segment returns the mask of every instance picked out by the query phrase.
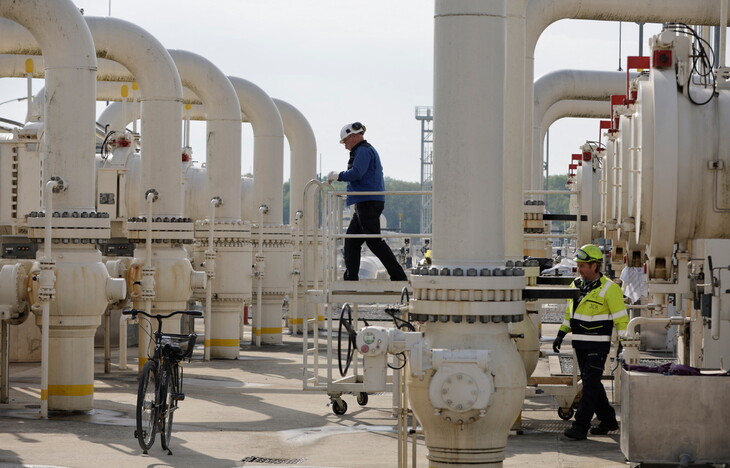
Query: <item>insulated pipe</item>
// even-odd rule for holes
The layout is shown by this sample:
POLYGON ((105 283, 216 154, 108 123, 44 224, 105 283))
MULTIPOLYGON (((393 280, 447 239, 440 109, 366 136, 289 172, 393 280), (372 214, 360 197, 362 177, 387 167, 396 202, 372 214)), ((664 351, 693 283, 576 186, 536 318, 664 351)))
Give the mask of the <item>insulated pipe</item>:
POLYGON ((690 2, 683 0, 644 0, 640 2, 633 0, 528 0, 525 14, 526 48, 525 52, 526 62, 525 71, 526 75, 525 86, 525 121, 526 154, 534 154, 534 147, 542 145, 535 142, 530 127, 534 121, 532 102, 533 98, 534 57, 535 47, 541 34, 550 24, 561 19, 576 19, 657 23, 673 21, 681 21, 688 24, 705 25, 719 25, 721 7, 716 0, 697 0, 690 2))
MULTIPOLYGON (((76 6, 69 0, 50 2, 43 0, 27 0, 22 2, 11 0, 0 0, 0 17, 14 21, 27 28, 32 36, 31 47, 40 47, 45 57, 47 123, 43 143, 46 175, 60 175, 68 184, 68 189, 57 195, 55 202, 58 210, 72 210, 94 211, 96 194, 94 184, 87 183, 95 177, 94 153, 95 137, 95 116, 96 54, 91 34, 76 6)), ((5 21, 0 25, 0 53, 25 53, 24 45, 12 34, 6 33, 5 25, 9 22, 5 21)))
MULTIPOLYGON (((432 252, 432 263, 445 266, 462 265, 504 264, 504 225, 505 215, 502 203, 482 204, 482 200, 502 200, 504 191, 503 181, 504 125, 503 121, 505 78, 505 0, 484 3, 474 0, 467 1, 462 5, 454 1, 436 0, 435 32, 443 36, 454 33, 453 40, 435 41, 434 100, 434 106, 438 111, 434 118, 442 124, 438 127, 434 126, 434 133, 438 132, 438 138, 434 137, 434 153, 440 155, 434 162, 434 173, 433 190, 440 195, 433 197, 433 237, 434 246, 439 238, 444 240, 432 252), (462 197, 464 184, 477 179, 481 183, 470 186, 471 196, 466 200, 462 197), (478 202, 480 216, 472 216, 468 204, 478 202), (491 45, 475 58, 475 47, 491 45), (467 64, 464 51, 471 51, 471 59, 467 64), (472 31, 473 36, 467 36, 464 30, 472 31), (448 239, 460 239, 449 243, 448 239), (473 27, 477 22, 481 28, 473 27)), ((521 211, 513 214, 521 216, 521 211)))
MULTIPOLYGON (((207 155, 206 160, 209 200, 215 196, 220 196, 222 203, 218 210, 219 219, 240 219, 241 134, 241 111, 235 89, 223 73, 211 62, 202 56, 183 50, 169 50, 179 72, 183 83, 202 99, 207 113, 207 155)), ((181 110, 177 116, 177 126, 180 127, 181 110)), ((177 159, 179 164, 179 153, 177 159)))
MULTIPOLYGON (((309 181, 316 178, 316 157, 317 153, 316 140, 311 126, 303 114, 292 105, 279 99, 273 99, 279 111, 284 125, 284 130, 290 149, 290 196, 289 221, 292 225, 297 216, 302 215, 311 217, 317 212, 315 200, 308 206, 304 206, 304 191, 309 181)), ((312 319, 322 315, 323 306, 319 304, 308 303, 304 298, 305 290, 314 288, 314 284, 302 284, 301 288, 292 290, 293 297, 292 306, 297 317, 306 321, 310 316, 310 309, 312 319)), ((308 252, 316 256, 321 255, 322 246, 319 236, 312 233, 313 248, 308 248, 303 244, 310 233, 300 228, 299 233, 294 242, 302 242, 300 252, 302 269, 315 262, 308 262, 302 257, 308 252)), ((315 275, 310 275, 300 272, 298 279, 311 278, 315 275)))
MULTIPOLYGON (((284 128, 281 116, 274 102, 261 88, 247 80, 238 77, 228 76, 240 103, 240 111, 247 115, 252 125, 254 137, 254 204, 259 205, 265 205, 270 208, 264 217, 264 223, 278 225, 283 224, 283 162, 284 128)), ((242 121, 239 114, 238 122, 242 121)), ((291 174, 295 174, 292 167, 291 174)), ((204 103, 208 102, 203 98, 204 103)))
POLYGON ((303 205, 303 195, 306 184, 311 180, 316 178, 317 150, 315 135, 311 126, 304 115, 296 108, 283 100, 272 98, 283 120, 284 132, 290 147, 290 198, 289 223, 292 225, 297 212, 306 209, 303 205))
POLYGON ((170 55, 158 40, 137 25, 120 19, 108 17, 86 17, 99 56, 122 64, 131 72, 140 88, 141 112, 141 129, 148 137, 141 141, 142 179, 141 188, 143 192, 153 187, 160 195, 153 207, 153 215, 178 216, 182 215, 181 172, 169 169, 179 166, 182 135, 180 116, 182 112, 182 86, 177 68, 170 55))
MULTIPOLYGON (((524 166, 526 170, 524 176, 533 190, 537 190, 543 187, 542 175, 544 134, 541 130, 543 117, 552 105, 562 100, 610 100, 611 95, 626 93, 626 73, 622 72, 588 71, 578 70, 559 70, 545 75, 534 82, 534 115, 532 133, 532 140, 534 144, 532 148, 532 163, 524 166)), ((610 105, 606 103, 606 111, 610 111, 610 105)), ((632 78, 639 74, 632 73, 632 78)))
MULTIPOLYGON (((521 190, 508 190, 503 193, 505 212, 523 213, 523 190, 528 187, 528 179, 524 179, 523 172, 525 153, 525 139, 522 131, 524 118, 523 112, 525 95, 525 60, 507 60, 505 72, 511 85, 505 87, 505 100, 511 104, 504 107, 504 163, 503 168, 505 185, 521 187, 521 190)), ((507 11, 506 31, 507 37, 507 57, 523 57, 525 45, 524 16, 527 0, 509 0, 506 5, 507 11)), ((522 260, 527 252, 521 235, 508 235, 504 237, 505 247, 505 259, 516 261, 522 260)), ((522 232, 524 227, 523 217, 509 216, 505 218, 505 232, 522 232)))
POLYGON ((600 100, 577 100, 568 99, 561 100, 552 105, 542 116, 540 120, 540 137, 539 141, 543 141, 547 131, 553 123, 560 119, 568 117, 575 118, 601 118, 605 119, 610 117, 610 103, 608 100, 604 101, 600 100))
MULTIPOLYGON (((479 466, 501 467, 509 430, 523 405, 526 382, 525 369, 506 322, 519 322, 525 318, 525 306, 521 292, 525 284, 524 272, 505 269, 507 252, 506 235, 518 235, 514 230, 522 221, 523 211, 510 208, 522 195, 522 183, 512 183, 505 168, 505 115, 505 96, 510 95, 510 77, 506 76, 508 43, 507 36, 522 30, 524 18, 508 6, 508 0, 437 0, 435 4, 434 70, 434 152, 440 156, 435 162, 433 192, 433 268, 439 272, 437 276, 413 272, 411 277, 414 293, 411 312, 424 321, 421 329, 426 349, 463 352, 468 355, 489 357, 480 364, 473 359, 439 368, 421 378, 408 374, 409 399, 415 415, 423 425, 430 467, 437 468, 479 466), (462 385, 491 374, 494 391, 486 402, 477 406, 474 399, 452 398, 444 385, 458 371, 469 379, 461 379, 458 392, 470 392, 462 385), (465 186, 472 196, 463 198, 465 186), (484 207, 482 200, 496 200, 484 207)), ((512 115, 510 125, 520 124, 512 115)), ((481 392, 472 384, 472 393, 481 392)))

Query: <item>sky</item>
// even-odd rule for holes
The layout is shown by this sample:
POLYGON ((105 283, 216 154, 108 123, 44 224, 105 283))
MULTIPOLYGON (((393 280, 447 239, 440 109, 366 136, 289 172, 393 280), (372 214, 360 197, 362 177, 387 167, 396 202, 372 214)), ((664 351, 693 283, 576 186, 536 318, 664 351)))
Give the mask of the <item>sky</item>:
MULTIPOLYGON (((408 181, 420 181, 421 125, 415 118, 415 107, 433 104, 433 0, 372 0, 356 3, 333 0, 73 0, 89 16, 112 16, 132 22, 147 30, 169 49, 183 49, 204 56, 229 76, 238 76, 256 84, 272 97, 286 101, 304 114, 314 131, 317 142, 319 171, 344 170, 349 155, 338 142, 341 126, 358 120, 367 126, 366 138, 378 149, 383 161, 385 176, 408 181)), ((616 71, 619 66, 619 44, 621 51, 621 67, 625 69, 625 56, 638 54, 638 25, 632 23, 562 20, 548 27, 539 40, 535 53, 535 79, 554 70, 569 69, 616 71)), ((584 141, 598 138, 597 119, 560 119, 550 129, 550 174, 566 173, 570 157, 584 141)), ((3 78, 0 82, 0 103, 26 95, 26 80, 3 78)), ((192 122, 191 141, 196 161, 205 161, 205 123, 192 122)), ((250 124, 243 125, 242 172, 253 172, 252 135, 250 124)), ((14 101, 0 105, 0 117, 21 121, 25 119, 26 103, 14 101)), ((660 31, 660 25, 645 25, 645 40, 660 31)), ((285 145, 285 181, 289 176, 289 146, 285 145)), ((42 86, 42 80, 34 80, 35 91, 42 86)))

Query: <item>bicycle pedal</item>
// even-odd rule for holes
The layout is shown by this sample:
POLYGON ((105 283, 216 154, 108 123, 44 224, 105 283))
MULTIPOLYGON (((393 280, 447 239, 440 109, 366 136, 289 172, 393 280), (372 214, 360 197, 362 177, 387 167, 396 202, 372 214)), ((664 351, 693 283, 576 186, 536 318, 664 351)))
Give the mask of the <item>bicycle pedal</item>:
POLYGON ((185 399, 185 394, 181 392, 172 392, 171 394, 172 400, 179 401, 181 401, 185 399))

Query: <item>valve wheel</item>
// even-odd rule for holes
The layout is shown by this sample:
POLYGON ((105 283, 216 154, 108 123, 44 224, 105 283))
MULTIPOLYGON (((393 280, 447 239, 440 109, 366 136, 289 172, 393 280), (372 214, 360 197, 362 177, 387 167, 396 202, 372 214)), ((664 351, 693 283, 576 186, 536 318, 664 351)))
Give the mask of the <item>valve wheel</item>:
POLYGON ((338 334, 338 365, 341 376, 345 376, 352 361, 356 344, 356 333, 352 326, 352 319, 351 308, 349 304, 344 304, 341 310, 339 321, 338 334), (345 354, 345 362, 343 366, 343 328, 347 335, 347 342, 345 354))

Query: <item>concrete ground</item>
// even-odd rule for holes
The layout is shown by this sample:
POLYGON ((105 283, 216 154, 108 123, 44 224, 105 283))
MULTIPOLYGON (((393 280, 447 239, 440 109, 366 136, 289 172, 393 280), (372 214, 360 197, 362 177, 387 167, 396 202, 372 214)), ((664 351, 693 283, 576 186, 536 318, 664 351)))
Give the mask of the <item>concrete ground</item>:
MULTIPOLYGON (((396 422, 392 415, 390 394, 371 395, 367 407, 358 406, 354 395, 343 395, 350 409, 341 417, 332 413, 326 393, 302 391, 302 337, 284 335, 284 345, 259 348, 243 346, 238 360, 203 362, 202 349, 196 350, 192 362, 184 364, 184 389, 186 396, 175 416, 172 439, 172 455, 167 455, 157 441, 147 455, 143 454, 134 436, 137 383, 136 349, 129 349, 129 370, 119 370, 115 350, 111 374, 103 373, 103 350, 96 349, 95 409, 89 414, 55 414, 47 421, 38 417, 40 370, 39 364, 10 364, 10 403, 0 405, 0 467, 156 467, 271 467, 275 466, 392 468, 398 466, 396 422)), ((627 466, 618 443, 618 432, 577 442, 564 438, 562 431, 570 424, 558 418, 553 396, 538 395, 526 398, 522 419, 522 434, 510 434, 504 467, 606 468, 627 466)), ((427 467, 426 450, 422 437, 417 440, 417 467, 427 467)), ((549 373, 547 360, 542 358, 537 373, 549 373)), ((550 345, 546 343, 542 347, 546 352, 550 345)))

